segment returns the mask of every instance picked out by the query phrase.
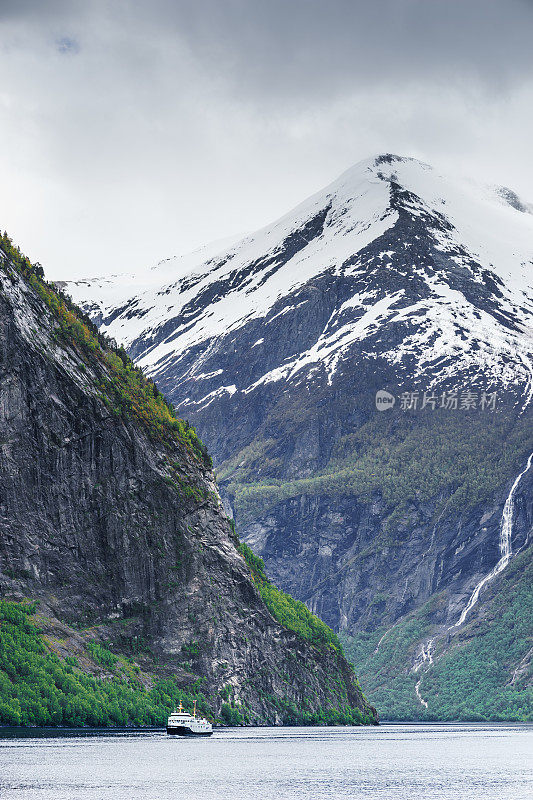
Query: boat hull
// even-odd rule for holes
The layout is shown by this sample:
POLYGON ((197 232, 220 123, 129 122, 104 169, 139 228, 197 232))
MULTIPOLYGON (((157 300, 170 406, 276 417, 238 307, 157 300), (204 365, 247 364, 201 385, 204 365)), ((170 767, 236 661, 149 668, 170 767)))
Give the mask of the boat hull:
POLYGON ((177 736, 184 736, 195 737, 202 736, 204 737, 212 735, 213 731, 192 731, 189 727, 183 726, 166 726, 167 734, 177 736))

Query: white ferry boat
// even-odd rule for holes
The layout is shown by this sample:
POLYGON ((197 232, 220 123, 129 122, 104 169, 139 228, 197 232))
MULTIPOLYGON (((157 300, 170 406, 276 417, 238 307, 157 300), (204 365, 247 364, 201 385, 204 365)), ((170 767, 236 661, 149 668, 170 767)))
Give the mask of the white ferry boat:
POLYGON ((172 735, 187 736, 211 736, 213 731, 211 723, 205 719, 196 716, 196 701, 195 701, 192 715, 183 711, 182 702, 179 706, 168 718, 167 725, 167 733, 172 735))

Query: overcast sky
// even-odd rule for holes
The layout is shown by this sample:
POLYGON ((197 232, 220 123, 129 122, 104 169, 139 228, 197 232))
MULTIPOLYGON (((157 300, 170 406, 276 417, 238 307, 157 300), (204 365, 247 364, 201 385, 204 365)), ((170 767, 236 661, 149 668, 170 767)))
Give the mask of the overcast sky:
POLYGON ((53 278, 84 277, 140 268, 222 237, 253 230, 279 216, 359 160, 380 151, 416 156, 438 167, 510 186, 533 202, 533 0, 227 0, 107 0, 0 0, 0 225, 53 278))

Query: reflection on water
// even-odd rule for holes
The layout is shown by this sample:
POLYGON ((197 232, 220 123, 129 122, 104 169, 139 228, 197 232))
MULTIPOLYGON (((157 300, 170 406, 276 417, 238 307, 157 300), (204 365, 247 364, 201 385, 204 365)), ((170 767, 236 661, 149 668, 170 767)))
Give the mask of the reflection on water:
POLYGON ((218 729, 210 739, 169 738, 163 730, 117 731, 30 729, 0 729, 0 797, 5 800, 175 800, 201 799, 206 800, 282 800, 289 797, 304 800, 375 798, 381 800, 524 800, 533 797, 533 726, 522 725, 438 724, 382 725, 378 728, 271 728, 218 729))

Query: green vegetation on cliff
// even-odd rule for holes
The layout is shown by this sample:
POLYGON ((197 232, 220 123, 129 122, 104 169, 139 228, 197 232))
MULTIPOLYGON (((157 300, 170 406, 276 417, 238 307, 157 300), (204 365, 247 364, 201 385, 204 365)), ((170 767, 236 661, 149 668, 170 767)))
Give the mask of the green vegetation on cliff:
POLYGON ((5 232, 0 237, 0 247, 9 259, 10 265, 22 275, 45 303, 56 320, 55 337, 56 341, 73 347, 88 365, 95 368, 99 376, 99 389, 103 401, 114 415, 127 417, 132 414, 139 420, 150 435, 161 440, 179 440, 210 467, 211 459, 204 444, 198 437, 194 428, 185 421, 177 417, 172 406, 159 391, 153 381, 145 377, 141 369, 135 366, 122 347, 117 347, 114 342, 100 332, 87 316, 64 294, 55 285, 45 281, 42 267, 38 264, 33 265, 13 244, 5 232))
POLYGON ((383 497, 391 513, 412 501, 427 501, 439 496, 445 496, 446 511, 473 506, 487 498, 512 475, 533 447, 533 433, 529 420, 522 418, 517 421, 515 413, 479 412, 449 412, 441 410, 415 413, 394 411, 389 415, 375 415, 356 432, 341 437, 336 444, 326 467, 309 477, 290 480, 276 477, 284 462, 278 457, 284 444, 273 439, 258 440, 221 465, 216 474, 234 500, 233 504, 240 523, 265 516, 276 504, 304 495, 315 496, 354 495, 360 502, 368 502, 376 492, 383 497))
MULTIPOLYGON (((232 687, 228 685, 219 693, 223 701, 219 718, 215 714, 209 700, 200 690, 201 681, 196 682, 185 692, 173 677, 163 679, 142 672, 133 660, 112 652, 106 647, 94 641, 85 641, 84 665, 74 656, 60 657, 52 651, 49 642, 32 617, 38 604, 0 601, 0 725, 27 726, 117 727, 126 726, 164 726, 171 710, 180 702, 191 712, 195 701, 200 712, 213 720, 226 725, 242 725, 252 722, 252 713, 234 699, 232 687), (87 660, 92 663, 93 673, 87 673, 87 660)), ((350 707, 347 701, 317 711, 310 710, 306 698, 299 707, 290 698, 276 695, 262 695, 263 701, 288 725, 358 725, 375 723, 375 719, 357 708, 350 707)))
POLYGON ((450 645, 437 638, 433 655, 434 665, 416 673, 408 669, 422 645, 434 632, 431 619, 440 597, 434 597, 418 611, 402 620, 388 631, 382 629, 352 637, 341 636, 347 655, 357 664, 361 682, 370 701, 377 706, 383 719, 400 720, 533 721, 533 666, 530 653, 533 624, 533 545, 515 557, 500 577, 487 587, 483 600, 450 645), (429 704, 426 710, 415 693, 415 685, 420 679, 419 694, 429 704), (516 664, 523 665, 515 673, 511 666, 516 664))
POLYGON ((251 569, 252 576, 262 598, 276 620, 305 639, 320 647, 326 646, 342 653, 342 648, 339 640, 335 633, 320 619, 310 612, 304 604, 281 591, 271 584, 264 571, 264 563, 262 559, 255 555, 245 543, 241 543, 239 549, 251 569))
POLYGON ((74 657, 60 658, 48 649, 37 626, 30 618, 35 609, 35 604, 28 604, 0 601, 0 724, 51 726, 59 725, 80 726, 140 726, 163 725, 173 707, 181 701, 187 709, 191 709, 195 699, 200 711, 213 718, 213 713, 204 695, 199 692, 186 692, 180 689, 174 679, 155 679, 151 688, 146 688, 126 662, 124 670, 115 669, 120 659, 99 644, 90 642, 87 647, 95 662, 102 664, 110 673, 103 678, 84 673, 74 657))

